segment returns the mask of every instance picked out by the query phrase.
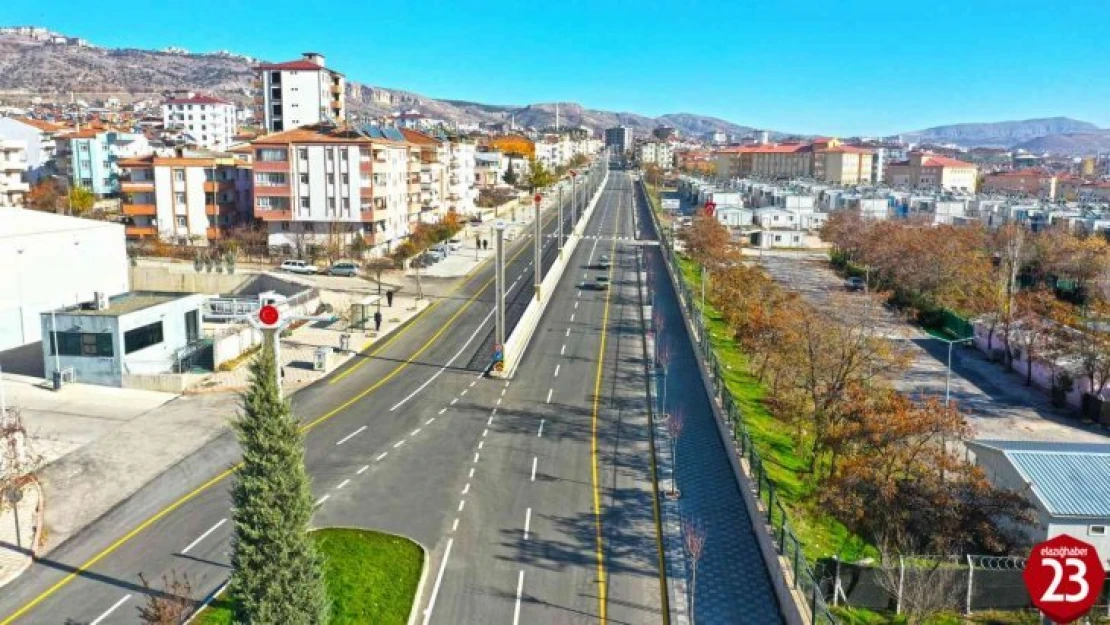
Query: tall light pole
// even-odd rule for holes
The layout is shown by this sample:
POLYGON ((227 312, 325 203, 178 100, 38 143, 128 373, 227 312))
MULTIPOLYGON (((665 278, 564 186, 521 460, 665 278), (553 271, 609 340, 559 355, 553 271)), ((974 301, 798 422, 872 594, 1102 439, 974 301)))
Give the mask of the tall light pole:
POLYGON ((578 198, 577 197, 577 187, 576 183, 577 173, 575 170, 571 170, 570 173, 572 184, 572 203, 571 207, 572 217, 572 232, 577 223, 578 218, 577 213, 578 198))
POLYGON ((565 225, 563 219, 563 188, 560 182, 559 189, 559 194, 557 208, 558 206, 558 250, 560 259, 562 258, 564 231, 565 225))
POLYGON ((961 339, 948 340, 937 337, 940 340, 946 342, 948 346, 947 363, 945 383, 945 406, 947 407, 950 402, 950 382, 952 367, 952 358, 953 346, 954 344, 967 342, 974 340, 974 336, 961 339))
POLYGON ((505 338, 505 288, 504 265, 504 251, 503 246, 506 224, 502 219, 494 223, 495 237, 495 284, 496 310, 495 317, 496 331, 495 338, 497 345, 503 349, 505 338))
POLYGON ((542 231, 540 215, 540 209, 542 198, 542 194, 536 193, 533 199, 535 208, 534 249, 534 284, 535 296, 538 301, 541 297, 542 267, 541 259, 542 249, 542 231))

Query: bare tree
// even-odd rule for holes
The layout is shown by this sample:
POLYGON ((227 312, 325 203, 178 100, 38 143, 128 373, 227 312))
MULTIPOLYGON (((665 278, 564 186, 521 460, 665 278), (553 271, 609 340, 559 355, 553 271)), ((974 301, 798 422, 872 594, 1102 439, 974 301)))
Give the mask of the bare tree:
POLYGON ((392 257, 385 256, 370 259, 363 264, 363 270, 370 276, 371 274, 377 285, 378 303, 378 308, 380 311, 381 305, 382 288, 381 277, 383 272, 396 268, 396 262, 392 257))
MULTIPOLYGON (((23 490, 31 474, 40 467, 44 459, 41 455, 35 453, 30 444, 30 438, 23 420, 21 411, 17 408, 0 408, 0 512, 9 504, 12 508, 17 548, 24 543, 18 505, 23 496, 23 490)), ((32 535, 28 540, 34 540, 32 535)))
POLYGON ((904 616, 906 625, 916 625, 932 621, 934 617, 943 612, 959 610, 960 583, 967 575, 966 569, 962 568, 956 556, 947 557, 906 556, 887 553, 882 557, 882 565, 878 570, 877 583, 896 600, 897 611, 904 616))
POLYGON ((146 625, 180 625, 190 614, 195 604, 193 597, 193 587, 187 575, 183 573, 179 578, 176 570, 172 570, 167 574, 163 574, 161 579, 162 583, 160 588, 153 587, 141 572, 139 578, 146 594, 146 604, 138 607, 140 622, 146 625))
POLYGON ((691 583, 689 591, 690 601, 689 615, 691 623, 696 623, 696 614, 695 610, 696 604, 697 576, 698 564, 702 556, 707 536, 706 530, 698 520, 693 518, 683 519, 681 529, 685 548, 691 564, 691 583))

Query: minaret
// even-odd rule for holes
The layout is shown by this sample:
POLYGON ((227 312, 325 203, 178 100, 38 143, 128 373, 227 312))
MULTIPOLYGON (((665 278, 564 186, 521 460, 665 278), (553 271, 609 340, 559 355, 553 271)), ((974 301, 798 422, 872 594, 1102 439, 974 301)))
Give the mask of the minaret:
POLYGON ((560 113, 559 104, 557 101, 556 106, 556 132, 559 132, 560 126, 560 113))

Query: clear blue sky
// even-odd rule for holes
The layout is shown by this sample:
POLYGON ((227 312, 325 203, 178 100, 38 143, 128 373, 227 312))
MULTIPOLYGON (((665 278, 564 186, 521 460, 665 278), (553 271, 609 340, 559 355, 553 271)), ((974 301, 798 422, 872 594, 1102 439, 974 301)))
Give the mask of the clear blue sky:
POLYGON ((842 135, 891 133, 950 123, 1065 115, 1110 127, 1110 3, 1106 0, 936 0, 929 2, 834 0, 741 0, 661 2, 655 0, 514 2, 500 0, 373 2, 196 0, 186 3, 133 2, 101 5, 95 11, 79 0, 5 0, 0 23, 41 25, 109 47, 160 48, 173 45, 196 51, 227 49, 269 60, 290 60, 306 49, 326 53, 329 65, 357 81, 418 92, 429 96, 507 104, 574 100, 590 107, 655 115, 677 111, 719 116, 737 123, 778 130, 842 135))

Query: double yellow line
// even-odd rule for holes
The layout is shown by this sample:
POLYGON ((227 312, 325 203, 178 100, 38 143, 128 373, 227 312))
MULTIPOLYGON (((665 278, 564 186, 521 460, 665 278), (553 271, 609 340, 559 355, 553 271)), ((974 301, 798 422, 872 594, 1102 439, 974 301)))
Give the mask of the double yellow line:
MULTIPOLYGON (((80 565, 57 582, 1 621, 0 625, 10 625, 27 614, 44 601, 138 535, 205 491, 223 481, 235 471, 238 464, 222 472, 157 512, 107 547, 80 565)), ((341 412, 381 387, 423 354, 477 299, 493 282, 494 278, 489 278, 452 316, 414 353, 377 382, 321 416, 301 426, 301 432, 307 432, 341 412)), ((416 324, 418 320, 442 303, 442 299, 421 312, 410 321, 408 325, 363 359, 331 382, 332 384, 348 375, 366 361, 385 350, 416 324)), ((448 297, 470 282, 470 278, 464 278, 447 293, 448 297)), ((514 260, 530 246, 523 245, 508 261, 514 260)), ((543 225, 542 231, 554 218, 554 214, 543 225)), ((489 262, 488 258, 478 265, 479 267, 489 262)))

